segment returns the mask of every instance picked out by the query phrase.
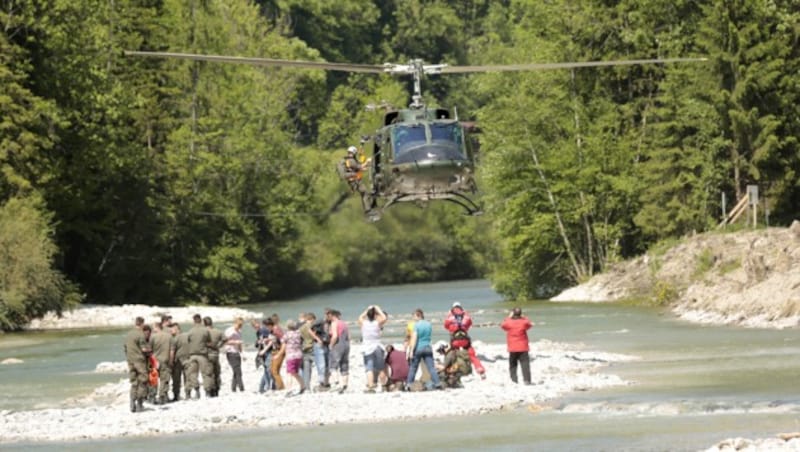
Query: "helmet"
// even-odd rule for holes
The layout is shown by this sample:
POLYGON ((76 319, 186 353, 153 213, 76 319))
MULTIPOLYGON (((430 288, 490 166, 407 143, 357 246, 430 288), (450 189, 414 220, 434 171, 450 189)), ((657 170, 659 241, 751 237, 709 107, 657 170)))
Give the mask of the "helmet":
POLYGON ((354 146, 350 146, 349 148, 348 146, 347 152, 350 153, 355 154, 357 152, 357 148, 354 146))

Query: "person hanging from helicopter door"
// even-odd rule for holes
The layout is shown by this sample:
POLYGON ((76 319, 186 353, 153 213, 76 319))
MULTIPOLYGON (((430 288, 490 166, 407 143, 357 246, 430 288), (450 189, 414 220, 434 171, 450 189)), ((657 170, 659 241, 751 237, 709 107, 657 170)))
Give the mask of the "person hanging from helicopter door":
POLYGON ((363 152, 354 146, 349 146, 345 156, 338 166, 340 177, 346 181, 352 192, 357 192, 361 197, 365 210, 368 210, 369 203, 368 203, 366 190, 362 182, 365 170, 371 159, 366 157, 363 152))
POLYGON ((361 182, 363 178, 363 174, 367 164, 369 163, 369 159, 366 159, 364 153, 359 151, 355 146, 350 146, 341 164, 342 171, 342 175, 353 191, 363 192, 363 188, 361 182))

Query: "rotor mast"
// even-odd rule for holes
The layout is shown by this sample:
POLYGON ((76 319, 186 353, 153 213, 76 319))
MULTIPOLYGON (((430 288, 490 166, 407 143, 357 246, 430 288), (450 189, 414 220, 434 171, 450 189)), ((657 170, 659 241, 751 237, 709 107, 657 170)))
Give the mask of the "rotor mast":
POLYGON ((426 64, 420 59, 411 59, 408 64, 401 65, 401 64, 386 63, 384 66, 384 71, 393 74, 409 74, 413 76, 413 86, 412 101, 409 107, 412 109, 423 109, 425 105, 422 99, 421 88, 421 83, 423 74, 440 74, 443 68, 447 67, 447 64, 435 64, 437 65, 426 64))

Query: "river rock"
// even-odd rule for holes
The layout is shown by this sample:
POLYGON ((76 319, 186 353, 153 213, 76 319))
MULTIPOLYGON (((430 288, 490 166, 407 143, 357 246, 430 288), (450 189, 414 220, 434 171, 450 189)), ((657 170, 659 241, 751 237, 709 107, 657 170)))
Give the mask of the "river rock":
MULTIPOLYGON (((310 392, 298 397, 285 397, 285 391, 272 391, 256 397, 252 391, 233 393, 224 384, 218 398, 203 398, 202 402, 184 401, 167 405, 146 405, 145 412, 132 415, 128 409, 130 384, 126 377, 96 388, 89 396, 67 402, 63 409, 36 409, 5 413, 0 418, 0 449, 9 443, 24 441, 46 442, 129 437, 133 436, 150 437, 182 433, 314 425, 356 422, 365 423, 397 421, 406 419, 469 415, 532 405, 541 405, 568 392, 629 384, 617 376, 603 371, 608 353, 586 350, 584 345, 552 342, 543 340, 530 344, 531 352, 537 358, 531 362, 531 375, 535 381, 545 383, 534 385, 516 385, 508 377, 508 364, 506 360, 485 361, 487 379, 482 379, 474 374, 462 378, 464 389, 413 393, 365 394, 357 379, 342 393, 310 392)), ((360 346, 356 344, 351 350, 352 375, 364 375, 360 346)), ((481 344, 478 350, 490 356, 507 355, 505 343, 481 344)), ((257 382, 263 371, 252 366, 243 366, 244 381, 257 382)), ((222 381, 230 381, 232 374, 230 366, 222 365, 222 381)), ((244 350, 244 359, 252 363, 255 357, 255 350, 244 350)), ((635 360, 633 356, 617 355, 621 361, 635 360)), ((288 385, 297 385, 288 378, 288 385)))
POLYGON ((113 328, 132 327, 134 320, 137 316, 143 317, 148 324, 160 321, 162 315, 167 314, 172 316, 174 322, 191 324, 193 315, 198 313, 204 316, 208 316, 217 321, 232 320, 237 317, 248 319, 261 318, 264 314, 239 308, 211 306, 166 307, 142 305, 101 306, 83 305, 71 311, 66 311, 60 314, 53 312, 49 312, 39 319, 33 319, 27 327, 33 330, 58 329, 82 329, 113 328))
POLYGON ((101 362, 96 365, 94 372, 97 373, 123 373, 128 372, 127 363, 123 361, 124 362, 101 362))

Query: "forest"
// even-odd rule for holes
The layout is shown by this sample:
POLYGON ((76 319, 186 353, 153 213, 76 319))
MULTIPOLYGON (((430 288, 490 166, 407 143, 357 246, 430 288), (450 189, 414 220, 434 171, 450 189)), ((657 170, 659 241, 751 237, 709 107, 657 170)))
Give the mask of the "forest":
POLYGON ((0 285, 0 330, 18 329, 34 317, 86 303, 206 304, 223 305, 276 300, 333 288, 487 277, 507 299, 536 299, 582 280, 663 240, 714 229, 722 216, 722 194, 732 203, 744 196, 748 185, 758 185, 768 225, 788 225, 800 205, 800 4, 795 0, 337 0, 0 0, 0 285), (365 221, 355 196, 333 213, 330 206, 348 189, 334 171, 346 148, 379 126, 380 113, 366 107, 385 102, 401 108, 410 102, 410 80, 387 75, 327 73, 314 69, 271 68, 123 56, 128 49, 371 64, 422 59, 430 64, 475 65, 688 57, 708 58, 704 62, 428 77, 423 83, 427 104, 458 108, 459 117, 478 123, 480 200, 486 215, 472 218, 441 202, 391 207, 377 224, 365 221))

